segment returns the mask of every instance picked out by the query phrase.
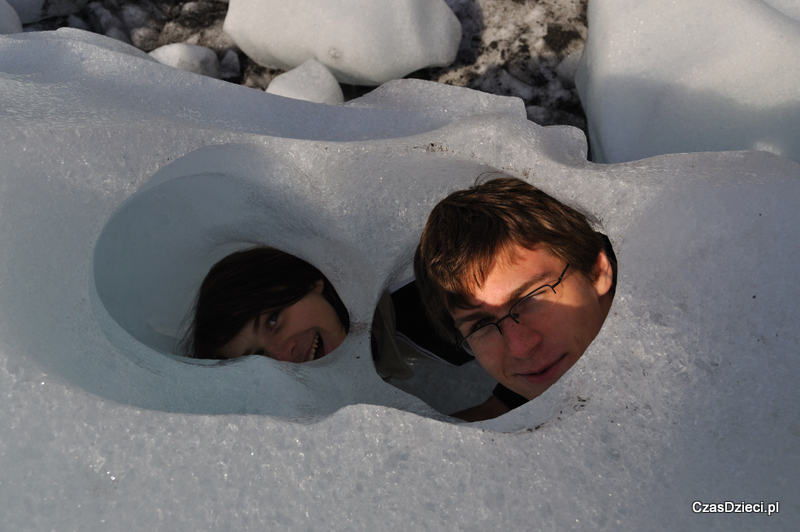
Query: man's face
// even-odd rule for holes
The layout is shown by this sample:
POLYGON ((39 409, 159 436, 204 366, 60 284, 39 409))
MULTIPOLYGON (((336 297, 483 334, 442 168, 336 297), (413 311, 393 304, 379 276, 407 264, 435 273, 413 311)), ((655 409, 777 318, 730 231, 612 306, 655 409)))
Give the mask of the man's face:
MULTIPOLYGON (((518 324, 508 317, 500 323, 502 334, 493 345, 476 354, 476 358, 492 377, 505 386, 528 399, 533 399, 543 393, 574 365, 598 333, 604 321, 610 304, 611 267, 602 252, 596 266, 601 274, 594 283, 571 267, 556 288, 557 302, 545 312, 535 316, 531 325, 518 324)), ((497 260, 482 286, 476 289, 466 301, 472 308, 456 308, 451 314, 459 331, 466 336, 478 321, 485 319, 496 321, 508 313, 510 308, 524 295, 545 284, 554 284, 567 264, 545 249, 514 246, 507 260, 497 260)))

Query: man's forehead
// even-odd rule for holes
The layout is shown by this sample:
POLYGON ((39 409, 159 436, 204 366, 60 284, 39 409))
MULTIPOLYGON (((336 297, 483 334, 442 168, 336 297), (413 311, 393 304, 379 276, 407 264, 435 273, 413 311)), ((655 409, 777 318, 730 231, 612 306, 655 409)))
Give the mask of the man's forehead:
POLYGON ((554 275, 558 275, 557 269, 560 268, 560 259, 543 247, 526 248, 516 245, 497 253, 493 262, 481 281, 477 275, 471 275, 462 304, 454 307, 450 312, 455 320, 458 316, 484 306, 503 306, 520 298, 531 289, 548 282, 554 275))

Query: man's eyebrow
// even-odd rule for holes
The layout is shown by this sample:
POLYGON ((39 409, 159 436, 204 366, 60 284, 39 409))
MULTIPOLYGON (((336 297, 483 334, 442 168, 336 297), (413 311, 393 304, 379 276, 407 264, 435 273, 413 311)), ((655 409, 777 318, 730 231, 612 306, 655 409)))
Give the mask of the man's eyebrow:
POLYGON ((482 311, 476 311, 454 321, 454 325, 457 329, 464 324, 474 320, 478 318, 485 317, 490 317, 492 316, 485 311, 481 310, 482 311))
MULTIPOLYGON (((553 274, 545 272, 533 276, 509 294, 503 306, 511 306, 526 294, 530 292, 532 287, 543 286, 546 279, 553 274)), ((483 310, 478 310, 456 320, 454 320, 454 325, 457 329, 462 325, 480 317, 492 317, 489 313, 483 310)))
POLYGON ((527 294, 533 289, 544 286, 546 279, 552 275, 550 272, 544 272, 533 276, 511 293, 506 300, 505 305, 509 306, 512 305, 525 295, 527 294))

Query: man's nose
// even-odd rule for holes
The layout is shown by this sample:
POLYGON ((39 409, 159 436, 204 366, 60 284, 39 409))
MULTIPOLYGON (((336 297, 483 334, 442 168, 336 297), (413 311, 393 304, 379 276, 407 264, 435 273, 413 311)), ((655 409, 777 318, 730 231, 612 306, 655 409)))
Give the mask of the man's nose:
POLYGON ((503 338, 506 354, 514 358, 525 359, 532 357, 537 347, 542 342, 542 335, 535 329, 526 325, 520 324, 509 318, 503 324, 503 338))

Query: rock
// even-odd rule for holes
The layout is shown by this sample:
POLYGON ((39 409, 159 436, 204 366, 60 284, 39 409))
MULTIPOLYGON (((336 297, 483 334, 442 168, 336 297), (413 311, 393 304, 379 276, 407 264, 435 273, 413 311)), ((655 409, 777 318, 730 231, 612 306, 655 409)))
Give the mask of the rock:
POLYGON ((323 64, 313 59, 310 59, 298 67, 276 77, 271 82, 266 91, 268 93, 317 103, 336 104, 343 102, 343 94, 341 88, 333 75, 323 64))
POLYGON ((18 33, 23 31, 22 24, 16 10, 4 0, 0 0, 0 34, 5 34, 18 33))
POLYGON ((160 62, 178 69, 215 78, 219 78, 220 76, 218 59, 213 50, 200 46, 181 43, 175 43, 160 47, 150 52, 151 56, 160 62))
POLYGON ((22 23, 27 24, 53 17, 70 15, 78 12, 87 4, 87 0, 6 0, 16 11, 22 23))
POLYGON ((223 27, 245 54, 261 65, 286 70, 295 68, 309 59, 315 59, 327 66, 339 82, 360 85, 378 85, 392 79, 401 78, 424 67, 448 65, 454 60, 461 40, 461 25, 452 10, 441 0, 232 0, 223 27))
POLYGON ((241 68, 238 55, 234 50, 228 50, 225 54, 220 62, 220 77, 223 79, 230 79, 239 77, 241 74, 241 68))

